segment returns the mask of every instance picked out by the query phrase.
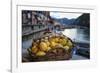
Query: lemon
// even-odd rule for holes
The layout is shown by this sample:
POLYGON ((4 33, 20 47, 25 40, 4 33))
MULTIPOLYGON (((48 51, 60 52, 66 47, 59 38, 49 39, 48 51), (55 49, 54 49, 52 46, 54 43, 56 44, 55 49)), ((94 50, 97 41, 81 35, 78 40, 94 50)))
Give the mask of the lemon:
POLYGON ((57 44, 58 43, 56 43, 52 41, 51 40, 50 45, 53 49, 57 44))
POLYGON ((32 49, 32 53, 36 53, 38 50, 39 49, 35 46, 33 46, 32 49))
POLYGON ((45 42, 49 48, 50 45, 50 42, 47 40, 45 40, 45 42))
POLYGON ((66 39, 61 39, 59 40, 62 45, 65 46, 67 42, 66 43, 66 39))
POLYGON ((67 43, 71 48, 73 44, 72 43, 69 39, 67 43))
POLYGON ((49 47, 48 46, 47 51, 51 50, 51 47, 49 47))
POLYGON ((65 46, 64 47, 65 50, 69 50, 71 48, 67 45, 65 46))
POLYGON ((43 56, 47 54, 43 51, 38 51, 36 54, 36 56, 43 56))
POLYGON ((40 45, 39 46, 42 51, 46 51, 48 47, 46 43, 44 42, 40 42, 40 45))
POLYGON ((59 38, 56 37, 55 40, 56 44, 57 43, 59 42, 59 38))

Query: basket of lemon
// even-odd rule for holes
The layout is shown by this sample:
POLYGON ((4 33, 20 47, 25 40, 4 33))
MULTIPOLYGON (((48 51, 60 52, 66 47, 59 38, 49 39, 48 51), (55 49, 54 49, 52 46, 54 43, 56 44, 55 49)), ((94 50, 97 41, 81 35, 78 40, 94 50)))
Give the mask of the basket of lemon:
POLYGON ((64 36, 58 35, 60 36, 51 36, 42 38, 37 40, 33 40, 32 46, 28 49, 29 54, 32 61, 50 61, 65 60, 69 60, 72 56, 72 50, 74 45, 73 44, 72 40, 68 38, 65 36, 64 36))

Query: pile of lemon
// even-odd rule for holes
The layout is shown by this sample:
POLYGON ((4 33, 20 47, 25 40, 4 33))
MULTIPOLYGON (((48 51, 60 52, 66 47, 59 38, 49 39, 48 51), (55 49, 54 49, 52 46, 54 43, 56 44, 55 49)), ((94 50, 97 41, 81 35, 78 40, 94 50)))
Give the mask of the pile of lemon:
POLYGON ((45 37, 39 40, 35 41, 33 41, 31 49, 31 52, 37 56, 42 56, 46 55, 46 52, 50 51, 52 49, 57 49, 58 46, 60 48, 61 47, 65 49, 66 50, 67 50, 71 49, 73 45, 72 41, 68 38, 64 36, 48 36, 50 37, 45 37))

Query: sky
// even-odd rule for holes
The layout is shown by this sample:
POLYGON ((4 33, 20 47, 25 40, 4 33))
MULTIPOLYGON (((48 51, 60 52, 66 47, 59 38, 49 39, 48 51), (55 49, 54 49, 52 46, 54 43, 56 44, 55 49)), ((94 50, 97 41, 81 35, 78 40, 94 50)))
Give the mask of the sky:
POLYGON ((54 18, 66 18, 70 19, 79 17, 79 16, 83 14, 81 13, 67 13, 55 12, 50 12, 50 16, 54 18))

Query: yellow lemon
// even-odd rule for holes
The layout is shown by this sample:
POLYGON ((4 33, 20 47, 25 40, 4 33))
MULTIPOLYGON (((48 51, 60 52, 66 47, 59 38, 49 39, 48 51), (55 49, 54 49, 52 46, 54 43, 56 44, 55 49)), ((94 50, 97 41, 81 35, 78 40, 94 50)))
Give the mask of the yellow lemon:
POLYGON ((73 46, 73 43, 69 40, 68 39, 67 45, 71 47, 73 46))
POLYGON ((45 40, 45 42, 49 48, 50 45, 50 42, 47 40, 45 40))
POLYGON ((69 50, 71 48, 67 45, 65 46, 64 47, 65 50, 69 50))
POLYGON ((51 47, 49 47, 48 46, 47 51, 51 50, 51 47))
POLYGON ((59 40, 62 45, 65 46, 66 44, 66 39, 61 39, 59 40))
POLYGON ((56 44, 57 43, 59 42, 59 38, 56 37, 55 40, 56 44))
POLYGON ((46 51, 48 47, 46 43, 45 42, 41 42, 39 48, 40 46, 40 48, 42 51, 46 51))
POLYGON ((32 53, 36 53, 38 50, 39 49, 35 46, 33 46, 32 49, 32 53))
POLYGON ((52 41, 51 43, 50 41, 50 45, 52 49, 53 48, 58 44, 52 41))
POLYGON ((36 56, 43 56, 47 54, 43 51, 38 51, 36 54, 36 56))

